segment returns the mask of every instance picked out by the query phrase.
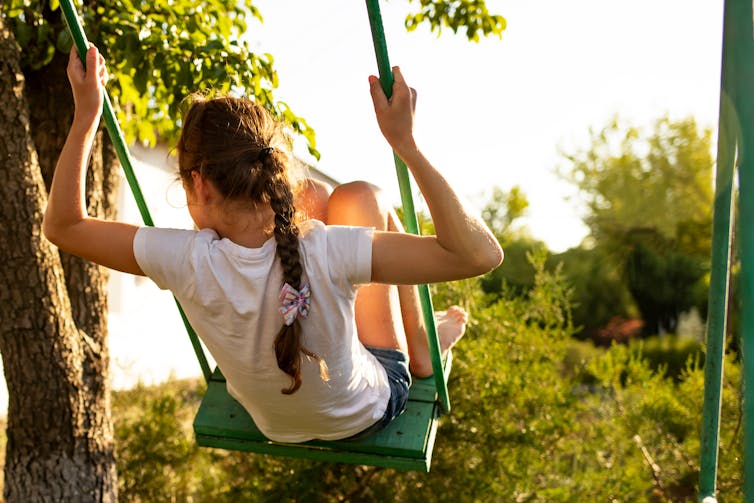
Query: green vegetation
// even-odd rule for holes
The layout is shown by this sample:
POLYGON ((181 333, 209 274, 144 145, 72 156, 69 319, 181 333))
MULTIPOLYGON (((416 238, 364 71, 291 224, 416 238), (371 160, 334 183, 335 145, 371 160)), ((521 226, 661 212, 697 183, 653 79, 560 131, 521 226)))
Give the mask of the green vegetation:
MULTIPOLYGON (((535 279, 533 287, 523 296, 507 296, 490 301, 475 279, 441 286, 436 293, 436 303, 460 302, 475 312, 467 337, 456 350, 456 361, 449 385, 454 409, 441 423, 431 474, 405 473, 367 467, 328 464, 198 448, 193 442, 190 424, 203 388, 196 382, 171 382, 156 388, 140 388, 115 394, 113 404, 116 427, 121 500, 126 501, 412 501, 695 501, 698 468, 699 430, 703 380, 699 352, 684 349, 686 342, 615 345, 605 350, 572 339, 566 284, 561 276, 546 272, 543 253, 531 255, 535 279), (671 371, 661 362, 672 359, 670 354, 684 358, 680 368, 671 371)), ((737 363, 729 360, 726 373, 719 480, 721 501, 740 501, 740 475, 739 380, 737 363)))
MULTIPOLYGON (((664 117, 645 128, 623 124, 616 118, 599 131, 591 131, 589 146, 571 153, 562 153, 567 165, 560 169, 562 175, 579 189, 584 206, 584 220, 591 232, 581 245, 561 253, 548 255, 547 270, 560 272, 572 290, 572 313, 577 337, 608 345, 613 341, 624 342, 636 335, 647 337, 678 332, 682 316, 692 311, 706 315, 709 260, 711 241, 713 160, 711 154, 711 130, 699 128, 693 118, 674 120, 664 117)), ((534 285, 534 269, 526 262, 528 253, 547 248, 514 225, 517 218, 525 214, 528 203, 518 187, 513 187, 508 193, 496 188, 481 214, 505 248, 506 256, 502 266, 482 280, 485 292, 500 295, 505 291, 524 295, 534 285)))
POLYGON ((635 306, 627 306, 622 310, 638 309, 644 324, 644 334, 649 335, 666 332, 675 333, 680 314, 695 307, 702 313, 706 306, 707 275, 711 241, 713 185, 712 133, 709 129, 700 130, 693 118, 673 120, 666 117, 658 120, 648 129, 625 125, 616 119, 598 132, 592 131, 589 148, 564 156, 571 165, 564 175, 577 186, 586 206, 585 223, 590 227, 590 242, 618 273, 635 306))

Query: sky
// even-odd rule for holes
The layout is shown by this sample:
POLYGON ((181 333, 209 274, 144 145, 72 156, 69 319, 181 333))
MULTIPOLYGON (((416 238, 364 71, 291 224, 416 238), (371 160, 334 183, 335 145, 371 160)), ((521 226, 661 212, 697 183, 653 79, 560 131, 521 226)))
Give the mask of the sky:
MULTIPOLYGON (((531 203, 525 222, 532 234, 557 252, 579 244, 586 233, 574 189, 555 175, 555 168, 565 166, 558 152, 587 147, 589 128, 602 128, 616 114, 640 126, 665 115, 678 118, 694 115, 702 126, 714 127, 717 121, 721 49, 722 3, 705 0, 556 0, 486 1, 490 11, 506 16, 508 25, 501 40, 494 38, 475 44, 448 31, 439 38, 424 28, 407 34, 402 26, 408 3, 402 0, 381 3, 391 63, 400 65, 409 84, 419 91, 415 132, 420 147, 461 195, 480 208, 493 187, 521 187, 531 203)), ((309 158, 303 143, 298 142, 297 153, 340 182, 362 178, 382 186, 398 205, 399 200, 392 155, 376 124, 368 89, 368 75, 377 72, 365 4, 354 0, 253 0, 265 18, 264 24, 252 22, 248 36, 254 51, 273 53, 281 84, 276 94, 316 129, 321 161, 309 158)), ((198 376, 200 371, 170 295, 142 278, 113 273, 111 283, 110 344, 113 388, 128 387, 138 380, 148 384, 174 377, 198 376)), ((158 226, 190 226, 174 176, 160 170, 139 173, 140 182, 158 226)), ((138 221, 137 211, 129 194, 123 193, 126 221, 138 221)), ((0 409, 7 407, 7 392, 0 385, 0 409)), ((164 162, 164 154, 153 154, 156 163, 164 162)), ((135 152, 143 161, 149 154, 135 152)))
MULTIPOLYGON (((525 222, 532 234, 557 252, 579 244, 587 231, 581 220, 582 211, 574 187, 556 175, 556 168, 568 167, 559 153, 587 147, 589 128, 603 128, 615 114, 635 125, 647 125, 664 114, 676 119, 692 115, 705 127, 717 124, 720 71, 722 3, 705 0, 624 0, 518 1, 487 0, 489 11, 503 15, 508 22, 502 38, 493 37, 474 44, 446 29, 439 37, 424 27, 408 34, 402 25, 409 3, 403 0, 380 2, 391 64, 400 66, 410 85, 419 91, 415 132, 420 147, 462 196, 480 209, 495 186, 507 190, 518 184, 531 202, 525 222)), ((377 71, 365 3, 351 0, 255 0, 266 22, 252 23, 248 38, 254 51, 273 53, 281 84, 276 94, 316 130, 321 161, 308 157, 302 141, 297 146, 297 153, 337 180, 367 179, 381 186, 400 204, 391 153, 377 128, 368 91, 367 76, 377 71)))

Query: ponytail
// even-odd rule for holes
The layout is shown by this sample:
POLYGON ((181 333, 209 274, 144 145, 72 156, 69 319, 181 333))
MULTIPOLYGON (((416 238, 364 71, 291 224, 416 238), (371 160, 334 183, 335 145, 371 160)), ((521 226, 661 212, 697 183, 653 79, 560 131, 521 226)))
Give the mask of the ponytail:
POLYGON ((283 289, 281 293, 281 302, 287 294, 296 299, 292 306, 280 308, 286 318, 274 341, 275 354, 279 368, 291 377, 292 382, 289 388, 280 390, 285 394, 291 394, 297 391, 302 384, 301 371, 301 354, 318 361, 320 368, 320 374, 323 380, 328 381, 328 370, 325 361, 301 345, 301 326, 300 317, 308 315, 308 301, 309 287, 301 282, 303 270, 301 264, 298 245, 299 230, 296 224, 293 194, 283 171, 276 160, 275 150, 268 147, 260 151, 258 159, 263 165, 263 171, 270 175, 269 181, 266 185, 270 205, 274 213, 274 235, 276 242, 276 252, 283 270, 283 289))

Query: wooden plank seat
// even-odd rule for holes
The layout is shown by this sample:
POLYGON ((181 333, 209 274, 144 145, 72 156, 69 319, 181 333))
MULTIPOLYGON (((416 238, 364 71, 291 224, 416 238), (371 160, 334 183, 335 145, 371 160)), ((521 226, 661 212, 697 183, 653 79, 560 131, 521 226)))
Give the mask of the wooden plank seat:
MULTIPOLYGON (((257 428, 250 416, 240 404, 228 394, 223 374, 216 368, 194 421, 196 440, 200 446, 309 459, 385 467, 402 470, 429 471, 440 411, 436 398, 434 378, 415 379, 411 388, 406 412, 377 434, 356 441, 321 441, 315 440, 298 444, 289 444, 270 441, 257 428)), ((447 358, 445 367, 447 375, 450 369, 451 358, 447 358)))

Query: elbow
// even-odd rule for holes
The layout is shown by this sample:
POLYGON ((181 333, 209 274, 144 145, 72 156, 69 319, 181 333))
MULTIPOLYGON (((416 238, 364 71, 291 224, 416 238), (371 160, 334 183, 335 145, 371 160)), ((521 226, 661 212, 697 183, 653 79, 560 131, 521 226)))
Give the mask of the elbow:
POLYGON ((497 241, 494 241, 492 248, 490 251, 489 261, 487 270, 484 272, 486 273, 498 268, 502 264, 505 257, 505 252, 504 254, 503 249, 497 241))
POLYGON ((475 264, 477 276, 485 274, 497 268, 502 264, 504 257, 504 253, 502 248, 496 240, 491 240, 488 247, 487 247, 481 252, 477 254, 477 259, 475 264))
POLYGON ((490 237, 489 241, 481 243, 477 243, 476 247, 467 248, 464 253, 456 256, 454 260, 456 274, 453 275, 453 280, 477 277, 486 274, 500 266, 504 258, 504 254, 503 250, 496 239, 490 237))
POLYGON ((52 222, 52 220, 46 211, 43 217, 41 229, 43 234, 46 239, 56 245, 56 231, 55 227, 52 222))
POLYGON ((53 224, 51 223, 49 219, 46 214, 42 220, 42 235, 51 243, 57 246, 58 244, 58 237, 60 234, 53 224))
POLYGON ((497 268, 501 265, 504 259, 504 252, 502 248, 496 240, 494 243, 494 252, 492 253, 491 266, 488 272, 497 268))
POLYGON ((45 212, 42 222, 42 233, 47 240, 60 248, 62 238, 65 234, 63 227, 49 212, 45 212))

